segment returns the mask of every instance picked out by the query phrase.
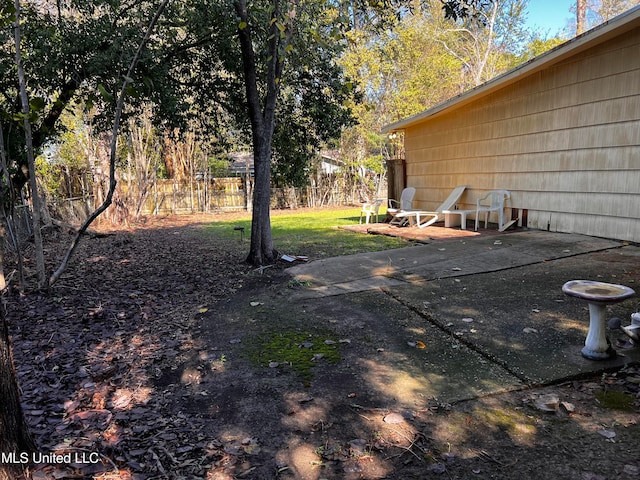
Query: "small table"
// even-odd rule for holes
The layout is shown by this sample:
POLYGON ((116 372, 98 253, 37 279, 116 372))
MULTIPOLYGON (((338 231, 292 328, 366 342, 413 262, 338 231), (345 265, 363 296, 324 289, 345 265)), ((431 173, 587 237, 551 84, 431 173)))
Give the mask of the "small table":
POLYGON ((475 210, 443 210, 442 212, 445 217, 445 227, 449 228, 460 225, 461 230, 466 230, 466 218, 468 214, 477 212, 475 210), (460 223, 455 223, 458 221, 455 217, 455 215, 460 215, 460 223))
POLYGON ((590 326, 582 353, 585 358, 596 360, 602 360, 616 357, 616 352, 611 346, 606 337, 606 305, 622 301, 634 295, 635 291, 627 286, 586 280, 574 280, 563 284, 562 291, 567 295, 587 301, 589 305, 590 319, 590 326))

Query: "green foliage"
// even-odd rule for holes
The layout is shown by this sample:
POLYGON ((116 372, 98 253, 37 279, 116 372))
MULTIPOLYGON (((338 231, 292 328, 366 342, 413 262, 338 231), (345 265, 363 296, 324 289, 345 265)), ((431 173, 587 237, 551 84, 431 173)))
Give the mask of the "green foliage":
POLYGON ((208 157, 208 166, 211 176, 216 177, 224 177, 228 175, 229 170, 230 162, 227 158, 223 158, 215 156, 208 157))
POLYGON ((520 59, 522 63, 527 61, 544 53, 560 45, 566 41, 562 39, 555 36, 555 38, 546 39, 536 38, 532 39, 525 47, 524 51, 520 59))
POLYGON ((358 124, 343 133, 342 151, 352 165, 362 165, 372 158, 389 159, 401 153, 387 139, 376 134, 383 126, 423 111, 458 94, 477 83, 473 73, 482 81, 508 70, 521 62, 521 51, 529 36, 524 27, 525 0, 500 0, 491 29, 486 26, 491 19, 493 2, 447 2, 446 8, 454 9, 447 13, 456 23, 444 20, 441 1, 422 1, 422 8, 413 10, 401 18, 392 30, 380 31, 356 30, 348 33, 349 47, 340 60, 348 76, 360 79, 360 90, 364 96, 362 104, 353 107, 358 124), (481 54, 486 51, 486 58, 481 54))
POLYGON ((66 110, 61 119, 64 130, 59 134, 57 143, 58 147, 54 159, 54 163, 74 168, 88 168, 89 146, 91 140, 87 125, 83 122, 83 115, 80 110, 76 110, 75 113, 66 110))
POLYGON ((63 186, 64 178, 61 174, 61 170, 59 165, 55 165, 47 160, 44 156, 39 156, 36 158, 35 165, 37 174, 41 180, 41 183, 46 192, 53 197, 59 198, 63 196, 63 186))
POLYGON ((357 30, 348 33, 349 47, 340 61, 348 77, 360 79, 360 91, 364 97, 362 103, 353 107, 358 124, 343 133, 343 153, 352 165, 362 165, 366 159, 377 158, 385 160, 394 155, 386 137, 378 134, 383 126, 419 112, 446 99, 458 92, 461 68, 461 62, 448 54, 439 38, 444 26, 440 2, 425 2, 425 7, 406 16, 391 30, 380 32, 357 30))
MULTIPOLYGON (((49 10, 46 2, 22 2, 22 55, 29 92, 38 92, 29 99, 31 123, 35 150, 39 152, 59 135, 65 136, 65 128, 60 120, 62 113, 74 103, 89 108, 98 105, 100 114, 94 120, 97 127, 110 128, 114 94, 122 84, 122 77, 145 31, 139 27, 148 22, 156 8, 155 2, 145 1, 131 4, 115 1, 92 0, 84 2, 58 3, 56 10, 49 10)), ((5 133, 7 157, 12 164, 14 185, 20 186, 26 181, 21 166, 26 164, 24 134, 16 123, 22 120, 17 101, 17 77, 10 29, 3 29, 0 33, 0 92, 0 123, 5 133)), ((134 105, 141 100, 140 93, 151 94, 146 88, 147 83, 140 81, 132 86, 129 105, 134 105)), ((152 58, 159 62, 158 52, 150 48, 145 54, 135 78, 145 78, 144 71, 152 58)), ((70 161, 77 149, 70 144, 74 141, 67 136, 62 143, 71 147, 63 155, 70 161)), ((4 18, 12 12, 3 2, 0 17, 4 18)), ((161 78, 163 71, 153 72, 161 78)), ((152 47, 159 48, 156 42, 152 47)))

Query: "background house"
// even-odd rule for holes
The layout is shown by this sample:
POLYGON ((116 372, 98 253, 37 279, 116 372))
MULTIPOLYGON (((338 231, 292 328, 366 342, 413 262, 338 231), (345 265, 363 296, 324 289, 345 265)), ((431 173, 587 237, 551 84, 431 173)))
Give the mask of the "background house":
POLYGON ((394 178, 405 178, 406 185, 417 189, 414 207, 428 209, 436 208, 456 185, 469 185, 458 208, 474 208, 476 199, 492 189, 509 189, 512 193, 511 206, 513 218, 520 216, 524 225, 545 230, 577 233, 640 242, 640 6, 472 90, 419 114, 385 127, 384 132, 404 131, 405 161, 395 163, 394 178))

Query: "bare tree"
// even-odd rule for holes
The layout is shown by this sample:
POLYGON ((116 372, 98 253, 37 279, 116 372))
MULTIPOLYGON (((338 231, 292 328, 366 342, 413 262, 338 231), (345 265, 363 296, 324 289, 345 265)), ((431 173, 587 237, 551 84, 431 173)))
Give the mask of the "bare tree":
POLYGON ((21 29, 20 25, 21 19, 21 10, 20 0, 14 0, 15 15, 14 32, 15 50, 16 48, 15 58, 18 74, 20 98, 22 107, 23 122, 25 133, 26 146, 29 175, 29 182, 31 193, 33 227, 38 282, 38 288, 44 288, 46 284, 43 242, 41 228, 41 219, 40 215, 42 210, 41 201, 38 190, 37 179, 35 169, 35 160, 30 118, 31 112, 30 104, 27 93, 26 79, 22 61, 21 44, 21 29))
POLYGON ((135 206, 135 218, 139 217, 150 190, 157 176, 157 171, 161 157, 159 139, 155 131, 152 121, 150 108, 148 105, 138 118, 129 120, 129 147, 127 152, 128 186, 127 191, 128 203, 135 206))
POLYGON ((477 86, 514 65, 510 63, 511 57, 505 53, 514 51, 514 46, 525 38, 524 19, 525 11, 528 0, 493 0, 485 9, 479 10, 475 17, 459 20, 455 28, 446 28, 439 40, 447 52, 461 62, 464 68, 463 75, 470 80, 460 82, 463 89, 477 86))
POLYGON ((587 4, 587 0, 576 0, 576 34, 578 35, 582 34, 585 30, 586 22, 587 4))

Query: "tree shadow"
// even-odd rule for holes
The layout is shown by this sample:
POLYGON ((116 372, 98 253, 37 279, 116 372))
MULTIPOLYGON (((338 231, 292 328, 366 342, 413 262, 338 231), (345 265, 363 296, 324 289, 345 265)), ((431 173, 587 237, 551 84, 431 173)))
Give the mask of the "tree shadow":
MULTIPOLYGON (((335 479, 422 478, 443 475, 447 478, 538 478, 540 472, 560 478, 599 478, 638 464, 634 449, 640 437, 633 413, 602 411, 594 401, 593 392, 601 387, 600 379, 525 391, 523 379, 506 369, 498 354, 509 345, 509 362, 524 362, 536 343, 547 342, 545 327, 554 329, 554 338, 569 338, 567 350, 585 333, 576 320, 585 313, 581 305, 547 293, 571 271, 559 263, 542 265, 534 276, 497 282, 478 275, 476 284, 448 279, 412 285, 388 295, 378 290, 334 298, 298 299, 291 294, 302 286, 291 286, 279 272, 258 274, 245 266, 235 238, 206 241, 197 226, 188 230, 171 225, 83 242, 74 267, 48 296, 11 297, 9 309, 14 355, 22 388, 25 411, 42 453, 85 453, 86 462, 46 462, 33 468, 34 478, 166 478, 335 479), (254 363, 247 351, 261 347, 260 340, 287 330, 309 333, 332 331, 339 342, 340 360, 335 364, 319 358, 309 380, 281 361, 274 367, 254 363), (543 412, 535 407, 536 400, 550 392, 576 408, 543 412), (543 278, 546 293, 538 296, 531 287, 543 278), (472 291, 485 301, 469 302, 462 293, 472 291), (464 340, 476 335, 477 351, 464 340), (527 326, 538 330, 538 335, 521 331, 527 326), (604 429, 617 435, 609 438, 598 432, 604 429), (478 285, 493 285, 491 292, 482 291, 478 285), (546 272, 554 269, 554 282, 546 272)), ((626 275, 638 265, 619 261, 609 275, 626 275)))

